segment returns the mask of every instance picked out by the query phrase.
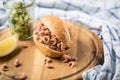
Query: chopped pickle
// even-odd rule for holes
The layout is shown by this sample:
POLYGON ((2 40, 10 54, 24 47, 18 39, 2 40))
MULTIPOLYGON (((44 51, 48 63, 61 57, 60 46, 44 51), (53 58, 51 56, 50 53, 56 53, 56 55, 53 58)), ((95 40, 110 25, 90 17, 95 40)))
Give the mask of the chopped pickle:
POLYGON ((10 11, 9 17, 9 21, 12 33, 15 34, 17 34, 19 37, 19 39, 23 39, 29 37, 30 35, 29 27, 30 25, 29 26, 30 22, 30 18, 31 19, 28 13, 27 14, 27 10, 24 8, 22 7, 25 6, 22 2, 15 2, 13 5, 13 7, 10 11))

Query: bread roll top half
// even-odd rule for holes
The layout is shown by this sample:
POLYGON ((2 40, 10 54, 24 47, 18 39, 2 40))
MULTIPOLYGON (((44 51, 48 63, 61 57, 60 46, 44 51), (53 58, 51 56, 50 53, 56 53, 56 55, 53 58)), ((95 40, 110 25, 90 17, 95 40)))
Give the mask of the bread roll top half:
POLYGON ((64 45, 67 45, 69 40, 70 40, 70 36, 68 30, 68 29, 65 25, 63 21, 59 18, 55 16, 53 16, 47 15, 49 16, 45 16, 41 18, 40 22, 44 24, 57 38, 62 42, 63 42, 64 45))

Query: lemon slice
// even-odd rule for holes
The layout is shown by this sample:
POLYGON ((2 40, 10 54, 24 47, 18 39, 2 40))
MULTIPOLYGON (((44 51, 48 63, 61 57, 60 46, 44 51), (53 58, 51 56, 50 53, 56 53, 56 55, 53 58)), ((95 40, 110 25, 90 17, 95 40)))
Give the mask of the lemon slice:
POLYGON ((11 36, 4 40, 0 42, 0 57, 1 57, 5 56, 9 54, 16 49, 18 43, 18 39, 17 35, 12 35, 14 36, 11 36))

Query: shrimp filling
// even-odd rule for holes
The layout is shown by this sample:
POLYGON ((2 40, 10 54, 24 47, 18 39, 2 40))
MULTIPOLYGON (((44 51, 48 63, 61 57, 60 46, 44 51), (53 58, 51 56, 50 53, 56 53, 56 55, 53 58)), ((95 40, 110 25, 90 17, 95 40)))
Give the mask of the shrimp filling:
POLYGON ((36 26, 35 29, 35 37, 39 42, 44 44, 45 45, 46 45, 50 48, 54 50, 62 52, 63 51, 67 50, 68 48, 69 47, 65 45, 52 33, 51 32, 44 24, 39 25, 41 26, 36 26))

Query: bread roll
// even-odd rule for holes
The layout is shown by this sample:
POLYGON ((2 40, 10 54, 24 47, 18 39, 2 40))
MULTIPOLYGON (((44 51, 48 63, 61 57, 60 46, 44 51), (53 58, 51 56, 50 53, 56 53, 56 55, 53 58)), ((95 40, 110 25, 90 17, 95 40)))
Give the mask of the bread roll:
POLYGON ((76 43, 77 39, 77 33, 78 31, 76 25, 70 22, 66 21, 63 20, 55 16, 47 15, 49 16, 45 16, 41 18, 41 20, 35 22, 33 25, 35 28, 33 34, 33 39, 36 45, 40 50, 43 54, 48 55, 46 56, 57 58, 55 57, 60 57, 64 54, 66 54, 70 53, 72 49, 76 43))

